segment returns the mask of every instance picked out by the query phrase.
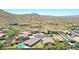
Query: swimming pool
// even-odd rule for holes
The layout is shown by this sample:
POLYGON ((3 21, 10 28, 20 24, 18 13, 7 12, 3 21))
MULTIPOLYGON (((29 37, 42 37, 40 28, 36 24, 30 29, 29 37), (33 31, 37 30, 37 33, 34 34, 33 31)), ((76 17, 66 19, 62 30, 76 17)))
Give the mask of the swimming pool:
POLYGON ((27 47, 23 44, 20 44, 19 43, 18 48, 24 48, 27 47))
POLYGON ((30 47, 29 47, 23 44, 19 44, 18 47, 19 48, 32 48, 30 47))

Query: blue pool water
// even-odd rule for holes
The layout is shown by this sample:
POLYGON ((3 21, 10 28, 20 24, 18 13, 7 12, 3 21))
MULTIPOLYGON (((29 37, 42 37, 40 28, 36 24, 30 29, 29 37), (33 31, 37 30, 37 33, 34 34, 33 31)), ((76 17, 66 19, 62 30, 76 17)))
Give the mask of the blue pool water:
POLYGON ((19 43, 18 48, 24 48, 27 47, 23 44, 20 44, 19 43))

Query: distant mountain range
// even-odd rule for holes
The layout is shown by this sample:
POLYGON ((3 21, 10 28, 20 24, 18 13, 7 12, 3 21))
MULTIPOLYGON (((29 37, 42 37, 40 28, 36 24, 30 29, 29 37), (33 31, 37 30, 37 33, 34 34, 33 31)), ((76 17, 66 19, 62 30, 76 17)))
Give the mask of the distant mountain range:
POLYGON ((7 24, 14 22, 21 23, 25 23, 34 24, 39 22, 42 23, 59 23, 63 24, 61 23, 65 24, 68 23, 66 24, 70 23, 73 23, 78 24, 79 22, 79 15, 63 16, 54 16, 44 15, 40 15, 35 13, 29 14, 17 14, 19 15, 15 14, 12 14, 7 12, 3 10, 0 10, 0 26, 5 26, 5 27, 9 25, 7 24))

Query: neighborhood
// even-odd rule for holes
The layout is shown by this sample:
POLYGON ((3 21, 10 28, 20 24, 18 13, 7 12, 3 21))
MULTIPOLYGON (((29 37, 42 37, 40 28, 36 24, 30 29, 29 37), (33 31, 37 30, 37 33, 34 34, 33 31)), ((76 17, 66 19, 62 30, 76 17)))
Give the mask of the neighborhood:
POLYGON ((34 49, 36 48, 41 49, 56 50, 72 50, 79 49, 79 30, 51 30, 53 31, 46 30, 41 32, 37 31, 31 31, 27 32, 29 31, 19 32, 13 27, 5 28, 0 27, 0 41, 1 45, 0 43, 0 49, 11 49, 9 48, 16 49, 14 48, 19 49, 26 49, 28 48, 31 49, 29 48, 34 49))

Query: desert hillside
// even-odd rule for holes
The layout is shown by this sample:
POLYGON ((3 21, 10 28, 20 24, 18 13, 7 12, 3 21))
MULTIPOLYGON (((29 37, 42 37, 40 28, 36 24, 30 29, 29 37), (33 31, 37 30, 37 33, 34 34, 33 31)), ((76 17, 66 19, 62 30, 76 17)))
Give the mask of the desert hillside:
POLYGON ((0 26, 2 27, 6 27, 11 25, 9 24, 13 24, 17 23, 19 25, 16 25, 16 28, 19 28, 17 29, 21 31, 28 30, 32 30, 33 29, 38 30, 36 29, 41 30, 46 29, 51 30, 56 29, 54 30, 61 29, 66 29, 65 25, 66 27, 66 25, 75 24, 79 24, 79 15, 67 16, 54 16, 44 15, 40 15, 35 13, 29 14, 17 14, 19 15, 9 13, 4 11, 5 10, 0 10, 0 26))

